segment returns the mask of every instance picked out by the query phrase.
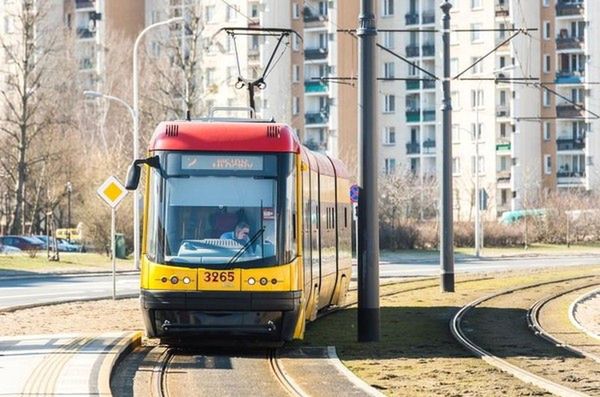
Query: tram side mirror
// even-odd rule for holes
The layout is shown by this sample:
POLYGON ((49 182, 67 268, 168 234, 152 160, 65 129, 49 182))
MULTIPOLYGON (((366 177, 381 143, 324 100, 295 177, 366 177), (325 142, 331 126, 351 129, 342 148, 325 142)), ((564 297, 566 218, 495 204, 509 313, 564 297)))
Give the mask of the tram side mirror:
POLYGON ((128 190, 136 190, 139 184, 141 173, 140 164, 147 164, 155 168, 160 168, 159 160, 158 156, 154 156, 146 159, 140 159, 134 160, 132 164, 129 166, 127 174, 125 188, 128 190))
POLYGON ((139 166, 139 160, 136 160, 129 166, 126 179, 126 184, 125 186, 127 190, 136 190, 139 184, 141 174, 141 170, 139 166))

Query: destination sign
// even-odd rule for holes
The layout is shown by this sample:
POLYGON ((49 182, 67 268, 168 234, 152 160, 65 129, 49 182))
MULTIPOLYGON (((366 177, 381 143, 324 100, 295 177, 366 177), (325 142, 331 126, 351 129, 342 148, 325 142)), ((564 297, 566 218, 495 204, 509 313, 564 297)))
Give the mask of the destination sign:
POLYGON ((262 171, 263 169, 263 156, 221 156, 199 155, 182 155, 182 170, 223 170, 262 171))

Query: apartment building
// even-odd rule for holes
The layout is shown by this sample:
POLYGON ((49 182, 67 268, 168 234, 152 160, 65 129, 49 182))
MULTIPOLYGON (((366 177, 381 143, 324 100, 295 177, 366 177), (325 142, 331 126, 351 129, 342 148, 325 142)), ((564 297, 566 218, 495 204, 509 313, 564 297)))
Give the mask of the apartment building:
MULTIPOLYGON (((599 103, 594 84, 600 80, 597 56, 600 44, 589 40, 600 29, 591 16, 600 14, 600 4, 583 0, 543 0, 532 2, 509 0, 455 0, 451 13, 452 30, 451 41, 451 74, 458 79, 452 80, 453 124, 452 128, 455 219, 466 220, 474 217, 476 184, 485 192, 487 206, 482 215, 492 220, 504 211, 531 207, 545 193, 567 189, 593 190, 599 187, 598 159, 600 140, 594 132, 598 129, 594 109, 599 103), (499 44, 499 49, 481 61, 476 62, 499 44), (520 28, 537 30, 517 33, 520 28), (532 82, 542 82, 547 89, 532 82)), ((378 51, 379 109, 377 128, 381 141, 380 166, 383 173, 411 171, 424 186, 429 176, 440 175, 441 131, 441 84, 430 79, 428 74, 400 60, 388 52, 378 51), (407 81, 396 78, 414 78, 407 81)), ((442 76, 441 32, 441 12, 439 2, 431 0, 379 0, 377 12, 378 42, 436 76, 442 76), (411 32, 394 32, 393 29, 416 29, 411 32)))
POLYGON ((64 25, 75 33, 75 52, 79 67, 81 84, 86 89, 102 91, 107 67, 106 50, 109 45, 108 40, 115 42, 129 41, 133 42, 144 26, 144 0, 133 0, 125 2, 116 0, 63 0, 64 25))

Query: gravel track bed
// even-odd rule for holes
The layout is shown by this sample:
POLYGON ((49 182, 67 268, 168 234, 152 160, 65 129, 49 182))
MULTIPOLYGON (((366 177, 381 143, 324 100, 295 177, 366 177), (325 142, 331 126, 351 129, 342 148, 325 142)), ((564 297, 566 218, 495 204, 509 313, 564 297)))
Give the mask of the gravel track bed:
MULTIPOLYGON (((592 395, 600 395, 600 364, 588 359, 580 357, 550 343, 535 335, 528 326, 526 320, 527 310, 539 299, 576 286, 589 284, 592 279, 587 279, 547 285, 523 290, 500 296, 487 301, 471 311, 463 320, 463 327, 471 340, 493 354, 533 373, 578 391, 592 395)), ((542 326, 555 329, 562 321, 555 316, 543 319, 542 326)), ((564 311, 564 316, 569 315, 564 311)))

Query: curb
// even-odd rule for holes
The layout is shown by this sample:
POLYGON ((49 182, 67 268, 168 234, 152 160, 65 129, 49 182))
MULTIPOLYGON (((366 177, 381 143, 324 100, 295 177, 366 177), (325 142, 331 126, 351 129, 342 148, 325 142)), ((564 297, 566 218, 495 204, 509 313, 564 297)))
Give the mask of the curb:
MULTIPOLYGON (((87 302, 111 299, 113 295, 108 295, 106 296, 95 297, 87 298, 78 298, 41 303, 33 303, 22 305, 12 306, 4 308, 0 308, 0 313, 8 313, 20 310, 44 306, 50 306, 78 302, 87 302)), ((136 298, 139 297, 139 292, 134 294, 129 294, 117 295, 116 300, 136 298)))
POLYGON ((385 395, 361 379, 351 371, 342 363, 337 355, 336 351, 335 346, 327 346, 327 353, 329 362, 343 375, 353 384, 368 396, 377 397, 385 397, 385 395))
MULTIPOLYGON (((97 277, 109 275, 112 275, 112 271, 110 270, 108 271, 100 271, 88 272, 84 271, 60 272, 36 273, 33 274, 23 275, 16 274, 12 275, 0 275, 0 280, 10 280, 33 279, 47 277, 77 277, 82 276, 97 277)), ((122 270, 120 271, 116 271, 116 274, 123 275, 132 275, 139 274, 139 270, 122 270)))
POLYGON ((569 307, 568 312, 569 319, 572 324, 578 329, 583 332, 590 337, 600 341, 600 336, 593 333, 579 322, 575 317, 575 313, 577 305, 582 304, 588 300, 596 295, 600 294, 600 288, 596 288, 591 291, 585 293, 574 300, 569 307))
POLYGON ((109 357, 103 361, 98 374, 98 390, 100 396, 112 396, 112 393, 110 385, 114 370, 124 357, 137 347, 141 345, 142 332, 138 331, 129 333, 123 336, 112 350, 106 353, 109 357))

